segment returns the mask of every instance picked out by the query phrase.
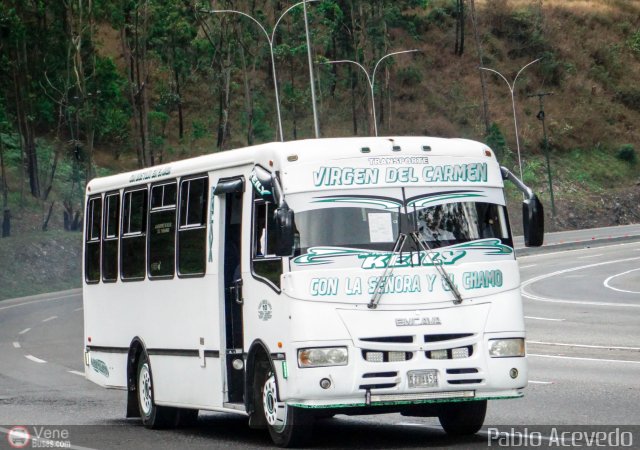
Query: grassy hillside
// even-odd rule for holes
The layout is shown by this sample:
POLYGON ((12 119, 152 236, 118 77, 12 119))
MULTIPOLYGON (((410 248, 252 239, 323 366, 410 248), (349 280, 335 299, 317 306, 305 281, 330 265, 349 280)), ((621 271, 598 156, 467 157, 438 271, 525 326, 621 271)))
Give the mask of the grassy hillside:
POLYGON ((69 233, 61 231, 51 231, 43 233, 23 233, 13 237, 0 240, 0 300, 37 294, 45 292, 52 292, 81 287, 81 237, 79 233, 69 233))

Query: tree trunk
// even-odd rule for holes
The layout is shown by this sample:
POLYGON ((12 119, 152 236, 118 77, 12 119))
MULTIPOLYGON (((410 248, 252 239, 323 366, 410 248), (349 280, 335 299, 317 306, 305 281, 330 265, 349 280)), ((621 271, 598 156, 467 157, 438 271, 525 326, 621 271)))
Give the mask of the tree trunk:
MULTIPOLYGON (((475 43, 480 67, 484 67, 483 60, 482 44, 480 39, 477 21, 477 17, 475 7, 475 0, 470 0, 470 5, 472 25, 475 43)), ((490 128, 490 117, 486 85, 485 70, 478 70, 480 78, 483 104, 483 116, 485 128, 485 133, 488 133, 490 128)))
MULTIPOLYGON (((50 220, 55 202, 56 201, 52 201, 49 207, 47 214, 43 217, 42 230, 43 232, 48 230, 48 224, 50 220)), ((43 203, 43 208, 44 206, 44 201, 43 203)))
POLYGON ((30 118, 31 114, 29 86, 26 76, 28 72, 27 61, 26 45, 23 40, 16 48, 16 57, 17 65, 13 71, 13 76, 16 99, 16 112, 18 127, 21 137, 21 141, 26 165, 31 195, 37 198, 40 198, 40 190, 38 164, 35 141, 35 135, 32 122, 30 118))
POLYGON ((2 190, 3 206, 2 236, 3 237, 10 237, 10 227, 11 229, 10 218, 11 218, 10 211, 8 204, 8 187, 5 168, 3 151, 4 147, 2 139, 0 138, 0 186, 2 190))
POLYGON ((227 48, 227 56, 225 61, 221 63, 223 77, 222 82, 223 86, 220 92, 220 110, 218 136, 218 149, 223 150, 228 136, 229 112, 229 104, 231 84, 231 44, 229 41, 227 48))
POLYGON ((464 51, 464 0, 456 0, 456 37, 455 48, 454 53, 459 56, 462 56, 464 51))
POLYGON ((252 146, 254 141, 253 132, 253 120, 254 112, 252 92, 250 85, 246 60, 244 45, 240 44, 239 49, 242 67, 244 81, 245 95, 245 109, 247 124, 247 145, 252 146))
POLYGON ((184 129, 183 110, 181 94, 180 83, 180 78, 178 69, 174 61, 174 70, 175 88, 177 100, 178 115, 179 127, 179 139, 182 140, 184 136, 184 129))
POLYGON ((11 216, 10 209, 6 206, 3 210, 2 232, 2 236, 3 238, 8 237, 10 236, 11 230, 11 216))
MULTIPOLYGON (((131 20, 130 15, 127 15, 124 26, 120 31, 120 36, 124 58, 127 64, 127 74, 130 102, 132 109, 132 115, 134 124, 135 134, 139 136, 141 135, 140 123, 139 119, 138 110, 139 109, 137 100, 135 76, 135 67, 133 53, 129 43, 129 34, 127 31, 127 21, 131 20)), ((137 161, 140 168, 144 167, 144 159, 143 148, 137 144, 136 149, 137 161)))
POLYGON ((356 137, 358 134, 358 126, 356 100, 356 96, 357 78, 350 65, 349 66, 349 78, 351 81, 351 104, 352 118, 353 132, 356 137))

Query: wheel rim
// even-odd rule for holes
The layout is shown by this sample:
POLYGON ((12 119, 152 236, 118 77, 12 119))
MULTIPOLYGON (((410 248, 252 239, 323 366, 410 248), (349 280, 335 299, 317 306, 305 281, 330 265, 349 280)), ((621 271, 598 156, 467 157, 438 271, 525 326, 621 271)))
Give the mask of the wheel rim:
POLYGON ((141 406, 143 414, 146 416, 150 415, 152 408, 152 390, 151 377, 149 369, 148 363, 144 363, 140 370, 138 386, 140 406, 141 406))
POLYGON ((275 377, 276 376, 272 375, 265 381, 262 394, 264 415, 268 425, 278 432, 283 430, 286 424, 286 418, 287 408, 285 403, 277 401, 277 389, 275 377))

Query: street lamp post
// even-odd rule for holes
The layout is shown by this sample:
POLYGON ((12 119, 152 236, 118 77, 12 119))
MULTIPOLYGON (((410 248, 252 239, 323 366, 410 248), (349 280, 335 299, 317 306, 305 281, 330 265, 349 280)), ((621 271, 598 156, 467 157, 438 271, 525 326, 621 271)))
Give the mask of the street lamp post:
POLYGON ((277 20, 272 30, 272 34, 269 34, 264 26, 256 19, 252 16, 241 11, 229 9, 217 10, 203 10, 202 12, 213 14, 220 13, 228 13, 239 14, 252 20, 262 31, 267 39, 269 44, 270 53, 276 105, 276 108, 280 141, 284 141, 284 137, 281 116, 279 94, 275 62, 274 51, 273 47, 274 43, 275 33, 280 22, 287 13, 294 8, 300 5, 312 2, 318 1, 320 0, 303 0, 291 6, 284 11, 277 20))
POLYGON ((515 103, 515 84, 517 80, 519 75, 529 66, 539 61, 540 61, 541 57, 535 60, 530 62, 524 66, 520 69, 511 83, 499 72, 493 69, 483 67, 479 67, 480 70, 486 70, 496 74, 500 76, 504 80, 508 87, 511 95, 513 115, 515 131, 516 142, 518 157, 518 161, 521 180, 523 177, 523 173, 522 169, 521 156, 519 141, 518 129, 516 112, 515 103))
POLYGON ((395 55, 420 51, 416 49, 410 49, 412 50, 407 50, 388 53, 378 60, 375 65, 371 75, 370 75, 365 67, 361 64, 352 60, 345 60, 327 61, 322 64, 328 64, 349 63, 354 64, 364 71, 367 80, 370 87, 371 104, 375 136, 378 136, 376 113, 374 89, 376 72, 379 65, 384 59, 395 55))
POLYGON ((318 117, 316 101, 315 85, 313 64, 308 20, 306 2, 303 2, 303 9, 305 28, 306 41, 307 45, 308 64, 309 68, 310 82, 312 101, 312 105, 314 121, 314 125, 315 137, 319 139, 320 135, 319 122, 318 117))
POLYGON ((538 97, 540 109, 536 117, 542 122, 543 136, 543 142, 547 167, 547 171, 550 194, 550 198, 552 210, 552 217, 556 217, 556 212, 553 188, 552 175, 550 165, 551 165, 549 151, 549 147, 546 128, 545 121, 544 101, 543 98, 549 95, 553 95, 553 92, 538 92, 540 93, 530 95, 527 97, 538 97))

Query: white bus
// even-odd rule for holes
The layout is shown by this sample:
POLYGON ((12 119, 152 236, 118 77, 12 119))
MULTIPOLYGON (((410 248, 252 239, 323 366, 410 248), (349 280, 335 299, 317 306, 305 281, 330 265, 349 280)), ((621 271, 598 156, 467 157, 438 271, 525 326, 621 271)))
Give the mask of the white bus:
POLYGON ((519 273, 503 194, 503 179, 510 179, 524 192, 523 215, 526 245, 542 245, 543 207, 531 190, 500 165, 486 145, 469 140, 417 137, 320 139, 266 144, 203 156, 119 175, 91 180, 87 187, 83 291, 86 377, 99 385, 128 391, 126 417, 140 417, 148 428, 177 426, 197 418, 198 410, 224 411, 248 416, 250 427, 267 428, 275 444, 295 447, 309 438, 314 419, 339 414, 369 414, 397 412, 410 416, 437 416, 448 434, 473 434, 482 426, 488 400, 522 397, 527 381, 525 335, 519 273))

